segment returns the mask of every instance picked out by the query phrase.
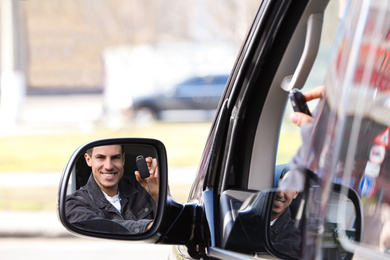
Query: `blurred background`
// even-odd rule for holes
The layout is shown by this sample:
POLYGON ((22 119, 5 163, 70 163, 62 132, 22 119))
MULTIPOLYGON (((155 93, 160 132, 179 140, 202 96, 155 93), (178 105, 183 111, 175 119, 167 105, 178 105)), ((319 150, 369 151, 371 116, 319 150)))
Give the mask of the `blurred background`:
MULTIPOLYGON (((166 259, 171 246, 155 246, 150 251, 150 245, 128 243, 115 241, 98 241, 78 238, 70 234, 60 225, 56 215, 56 200, 59 181, 64 167, 72 152, 82 144, 99 138, 118 137, 147 137, 161 140, 167 147, 170 189, 173 197, 180 202, 186 201, 209 130, 220 95, 259 4, 257 0, 130 0, 0 0, 0 178, 0 259, 70 259, 118 257, 131 253, 132 259, 166 259), (166 99, 177 106, 155 107, 166 99), (203 90, 205 86, 214 91, 207 93, 203 90), (219 77, 225 78, 219 81, 213 81, 219 77)), ((287 162, 300 143, 299 132, 287 127, 281 138, 286 148, 278 158, 278 162, 287 162)), ((314 87, 322 82, 310 82, 314 87)))

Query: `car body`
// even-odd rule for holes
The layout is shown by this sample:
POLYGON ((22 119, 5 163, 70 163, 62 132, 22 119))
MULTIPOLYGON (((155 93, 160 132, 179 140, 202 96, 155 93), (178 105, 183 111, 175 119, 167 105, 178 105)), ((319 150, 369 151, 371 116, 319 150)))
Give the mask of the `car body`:
POLYGON ((169 89, 161 93, 141 96, 134 98, 132 106, 133 119, 138 122, 153 120, 185 120, 189 121, 206 120, 211 120, 213 117, 229 76, 228 74, 214 74, 216 75, 197 76, 193 76, 177 84, 171 89, 169 89))
MULTIPOLYGON (((279 141, 289 90, 303 87, 316 58, 324 16, 329 1, 317 0, 298 1, 280 0, 261 0, 259 9, 231 73, 217 110, 187 203, 181 204, 169 196, 166 154, 163 144, 157 140, 127 139, 109 139, 89 143, 76 151, 65 169, 59 194, 59 213, 61 221, 71 232, 96 237, 129 240, 141 240, 146 242, 176 245, 170 259, 352 259, 370 259, 370 255, 379 259, 388 259, 389 255, 375 251, 365 254, 365 248, 343 246, 344 240, 359 245, 363 231, 363 217, 361 201, 356 191, 344 183, 332 183, 322 175, 306 169, 301 172, 303 192, 296 205, 290 209, 303 218, 300 226, 303 251, 296 255, 288 250, 282 250, 275 246, 270 233, 270 222, 278 183, 290 168, 287 164, 276 165, 279 146, 279 141), (153 227, 142 235, 134 236, 79 228, 68 222, 64 211, 68 185, 78 158, 82 156, 83 149, 111 143, 134 145, 150 145, 159 162, 160 190, 157 215, 153 227), (338 218, 338 213, 345 209, 344 218, 338 218), (345 219, 352 219, 352 224, 345 219)), ((329 156, 336 155, 324 140, 323 146, 329 156)), ((321 125, 321 130, 333 131, 334 125, 330 124, 321 125)), ((305 139, 308 146, 311 139, 305 139)))

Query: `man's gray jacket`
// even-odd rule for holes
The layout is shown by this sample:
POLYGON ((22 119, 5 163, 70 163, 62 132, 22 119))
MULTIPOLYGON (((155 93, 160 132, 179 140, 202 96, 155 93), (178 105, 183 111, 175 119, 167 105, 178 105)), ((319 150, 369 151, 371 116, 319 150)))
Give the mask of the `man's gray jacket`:
POLYGON ((91 230, 129 234, 138 234, 146 231, 146 226, 154 220, 156 209, 156 203, 148 193, 135 179, 132 181, 127 177, 123 176, 119 183, 119 191, 121 207, 121 213, 107 200, 91 174, 87 184, 72 194, 68 195, 66 201, 66 214, 68 221, 76 226, 91 230))

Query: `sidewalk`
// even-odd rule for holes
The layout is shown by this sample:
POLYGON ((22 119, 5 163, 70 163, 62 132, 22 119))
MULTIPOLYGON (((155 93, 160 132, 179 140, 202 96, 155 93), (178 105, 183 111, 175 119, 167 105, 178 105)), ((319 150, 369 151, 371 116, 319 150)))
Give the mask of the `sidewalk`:
POLYGON ((30 211, 0 211, 0 237, 54 237, 58 238, 61 237, 70 237, 73 235, 67 231, 62 225, 59 220, 55 211, 50 212, 44 211, 36 211, 38 212, 30 211))

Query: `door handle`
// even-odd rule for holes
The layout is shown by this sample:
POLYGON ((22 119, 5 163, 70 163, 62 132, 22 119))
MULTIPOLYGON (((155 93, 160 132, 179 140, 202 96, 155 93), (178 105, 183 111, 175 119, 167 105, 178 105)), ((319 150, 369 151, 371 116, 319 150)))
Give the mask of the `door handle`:
POLYGON ((322 29, 323 19, 324 13, 317 13, 309 16, 307 24, 307 29, 306 33, 305 44, 303 52, 296 69, 293 75, 289 75, 285 77, 282 81, 281 86, 285 91, 289 91, 295 88, 300 89, 302 88, 309 74, 314 62, 317 55, 320 43, 322 29))

